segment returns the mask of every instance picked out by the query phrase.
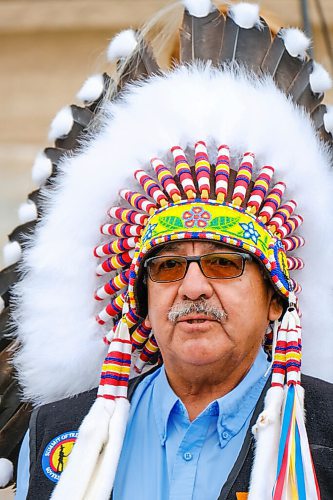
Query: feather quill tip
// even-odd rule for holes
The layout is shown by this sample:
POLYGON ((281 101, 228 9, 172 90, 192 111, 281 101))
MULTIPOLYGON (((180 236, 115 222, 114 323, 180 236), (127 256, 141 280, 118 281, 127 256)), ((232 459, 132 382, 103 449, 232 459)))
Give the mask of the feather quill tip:
POLYGON ((22 254, 22 250, 20 245, 17 241, 13 241, 6 244, 3 248, 3 256, 4 262, 6 267, 12 265, 16 263, 20 260, 22 254))
POLYGON ((205 17, 210 13, 216 9, 210 0, 183 0, 182 2, 186 10, 191 16, 199 18, 205 17))
POLYGON ((254 27, 260 28, 259 5, 255 4, 251 4, 246 2, 241 2, 230 7, 228 14, 239 27, 246 29, 250 29, 254 27))
POLYGON ((53 141, 64 136, 68 135, 72 127, 74 122, 72 112, 70 106, 65 106, 58 112, 52 121, 50 127, 48 137, 50 141, 53 141))
POLYGON ((40 152, 36 157, 32 169, 32 179, 35 185, 40 186, 45 183, 47 179, 52 173, 52 165, 51 161, 47 158, 43 152, 40 152))
POLYGON ((0 458, 0 488, 7 486, 12 479, 13 477, 13 465, 11 461, 5 458, 0 458))
POLYGON ((313 70, 309 77, 310 85, 312 92, 320 94, 328 90, 332 87, 332 80, 329 74, 322 65, 314 61, 313 64, 313 70))
POLYGON ((119 59, 125 58, 129 56, 133 53, 137 46, 137 41, 134 30, 128 29, 117 34, 111 41, 107 49, 107 59, 110 63, 119 59))
POLYGON ((323 118, 325 130, 329 133, 333 135, 333 106, 327 106, 327 112, 325 113, 323 118))
POLYGON ((306 36, 304 32, 297 28, 289 28, 281 30, 280 35, 284 42, 287 52, 293 57, 297 57, 302 60, 306 59, 307 51, 311 45, 311 40, 306 36))
POLYGON ((96 101, 101 95, 104 89, 104 82, 103 75, 99 74, 96 74, 91 76, 86 80, 76 96, 78 99, 84 103, 88 103, 96 101))
POLYGON ((20 221, 22 224, 33 221, 37 219, 37 208, 34 202, 30 200, 27 200, 27 202, 23 203, 19 206, 18 212, 18 216, 20 221))

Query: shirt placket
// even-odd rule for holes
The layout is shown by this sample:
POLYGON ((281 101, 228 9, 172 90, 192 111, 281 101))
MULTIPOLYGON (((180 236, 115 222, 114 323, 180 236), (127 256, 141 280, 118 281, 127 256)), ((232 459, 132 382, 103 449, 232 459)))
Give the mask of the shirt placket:
POLYGON ((169 500, 192 500, 193 496, 199 458, 207 433, 212 416, 206 414, 199 417, 189 425, 187 430, 178 448, 169 485, 169 500))

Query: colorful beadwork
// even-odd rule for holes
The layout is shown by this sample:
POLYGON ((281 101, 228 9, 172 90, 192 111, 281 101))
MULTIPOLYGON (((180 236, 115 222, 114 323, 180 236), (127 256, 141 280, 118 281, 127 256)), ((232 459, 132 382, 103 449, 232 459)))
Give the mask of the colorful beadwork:
POLYGON ((137 361, 139 371, 157 350, 157 345, 146 322, 137 316, 135 290, 137 276, 146 255, 153 247, 173 241, 189 239, 211 240, 242 249, 255 255, 267 270, 275 287, 287 298, 293 285, 295 293, 301 290, 300 285, 289 276, 289 270, 295 271, 303 268, 303 262, 299 257, 285 255, 304 244, 304 239, 293 234, 302 222, 302 217, 294 214, 296 204, 293 200, 281 202, 286 187, 283 182, 277 182, 269 192, 274 169, 266 165, 260 170, 249 193, 254 163, 254 153, 245 153, 232 184, 230 186, 230 153, 227 144, 219 147, 214 174, 208 158, 206 145, 202 140, 195 144, 194 169, 191 169, 184 152, 178 145, 172 148, 175 174, 158 158, 151 159, 151 165, 157 180, 142 169, 136 170, 135 177, 143 190, 144 194, 126 189, 120 191, 120 196, 129 204, 129 208, 118 206, 110 208, 108 214, 115 222, 101 225, 101 234, 113 237, 110 241, 99 244, 94 250, 95 257, 107 258, 98 265, 96 273, 100 276, 112 274, 110 279, 95 292, 95 299, 101 302, 115 295, 96 316, 100 324, 114 323, 104 338, 109 344, 119 327, 119 315, 128 301, 130 308, 122 318, 133 330, 131 337, 133 349, 143 349, 137 361), (232 202, 226 202, 229 191, 232 202), (248 200, 243 209, 246 196, 248 200))

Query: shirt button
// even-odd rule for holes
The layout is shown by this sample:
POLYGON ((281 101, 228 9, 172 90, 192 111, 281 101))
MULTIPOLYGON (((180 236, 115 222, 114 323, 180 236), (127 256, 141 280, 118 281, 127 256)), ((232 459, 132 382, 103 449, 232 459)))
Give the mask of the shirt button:
POLYGON ((192 453, 188 452, 185 452, 183 455, 183 457, 185 461, 188 461, 192 460, 193 457, 192 453))
POLYGON ((227 440, 229 437, 229 433, 225 431, 222 433, 222 435, 223 439, 227 440))

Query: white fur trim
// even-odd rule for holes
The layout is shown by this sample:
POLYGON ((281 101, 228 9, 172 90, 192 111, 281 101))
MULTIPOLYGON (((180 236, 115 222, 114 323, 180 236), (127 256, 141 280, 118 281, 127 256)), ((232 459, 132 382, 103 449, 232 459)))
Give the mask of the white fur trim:
POLYGON ((323 118, 325 130, 329 133, 333 134, 333 106, 327 106, 327 112, 325 113, 323 118))
POLYGON ((215 8, 211 1, 209 0, 182 0, 184 7, 188 12, 191 15, 198 18, 206 17, 209 13, 213 11, 215 8))
POLYGON ((248 500, 270 499, 275 480, 281 422, 281 415, 284 392, 283 388, 276 386, 270 388, 267 392, 265 400, 264 410, 259 416, 255 425, 252 430, 256 440, 255 456, 251 474, 250 486, 248 500))
POLYGON ((58 112, 51 123, 49 131, 48 138, 52 141, 67 135, 70 131, 74 123, 73 118, 72 112, 70 106, 65 106, 58 112))
POLYGON ((77 94, 76 97, 83 102, 86 103, 92 102, 98 99, 101 95, 103 91, 104 87, 104 82, 103 75, 99 74, 96 74, 91 76, 86 80, 81 88, 77 94))
POLYGON ((12 462, 5 458, 0 458, 0 488, 2 488, 8 485, 8 483, 12 480, 13 476, 13 466, 12 462))
POLYGON ((97 469, 90 482, 88 490, 83 500, 109 500, 114 481, 119 459, 123 444, 128 418, 130 407, 129 401, 123 398, 118 398, 116 401, 115 411, 110 421, 108 441, 100 457, 97 469))
POLYGON ((67 464, 51 497, 52 500, 61 500, 65 499, 78 500, 85 498, 85 494, 91 479, 94 473, 99 460, 100 452, 108 441, 110 419, 115 409, 115 401, 101 398, 97 398, 80 426, 78 436, 69 458, 67 464))
POLYGON ((168 164, 173 164, 168 149, 176 145, 193 150, 196 140, 206 140, 210 157, 215 161, 217 144, 228 144, 233 157, 250 150, 256 152, 255 173, 264 163, 275 167, 274 182, 283 181, 287 184, 286 197, 298 201, 297 211, 305 217, 299 233, 307 243, 296 252, 306 265, 302 271, 296 271, 303 290, 300 296, 303 331, 303 367, 305 372, 333 381, 333 369, 330 357, 333 350, 332 326, 333 322, 332 291, 327 275, 333 251, 333 240, 326 235, 333 234, 333 214, 331 208, 331 194, 333 175, 327 150, 315 135, 310 118, 277 89, 272 79, 252 79, 241 70, 235 72, 198 65, 178 68, 164 76, 154 76, 146 83, 131 86, 124 96, 107 105, 104 128, 77 156, 64 158, 53 186, 43 188, 44 216, 31 238, 31 248, 25 250, 23 261, 24 280, 16 286, 17 302, 16 312, 18 338, 22 347, 14 361, 26 397, 38 404, 73 395, 98 385, 101 366, 107 349, 102 339, 105 332, 93 318, 102 305, 93 300, 94 293, 104 279, 95 276, 96 261, 92 249, 101 242, 99 226, 107 221, 106 212, 118 199, 119 189, 139 187, 132 181, 134 170, 142 168, 150 170, 149 159, 158 156, 168 164), (320 343, 313 333, 318 332, 320 343), (312 174, 316 164, 316 175, 312 174))
POLYGON ((13 241, 6 244, 3 248, 3 255, 5 266, 9 266, 13 264, 14 264, 20 260, 22 254, 22 250, 20 245, 17 241, 13 241))
POLYGON ((107 60, 111 62, 116 60, 130 56, 137 46, 137 41, 134 30, 128 29, 117 34, 111 41, 107 49, 107 60))
POLYGON ((32 179, 34 183, 38 186, 44 184, 47 179, 52 173, 52 164, 50 160, 46 156, 42 151, 36 157, 32 169, 32 179))
POLYGON ((18 216, 21 223, 23 224, 37 219, 37 208, 35 204, 32 200, 27 200, 27 202, 23 203, 19 206, 18 212, 18 216))
POLYGON ((289 28, 281 30, 281 38, 283 39, 287 52, 293 57, 297 57, 303 60, 306 56, 306 53, 309 48, 311 41, 305 34, 304 32, 297 28, 289 28))
POLYGON ((260 25, 259 9, 259 5, 255 4, 251 4, 246 2, 242 2, 231 6, 229 10, 229 15, 233 20, 236 24, 242 28, 249 29, 255 26, 259 27, 260 25))
POLYGON ((313 64, 313 70, 309 77, 311 90, 315 93, 322 93, 328 90, 332 87, 332 80, 329 74, 322 65, 314 61, 313 64))
POLYGON ((0 298, 0 313, 4 310, 5 306, 5 303, 1 295, 0 298))

